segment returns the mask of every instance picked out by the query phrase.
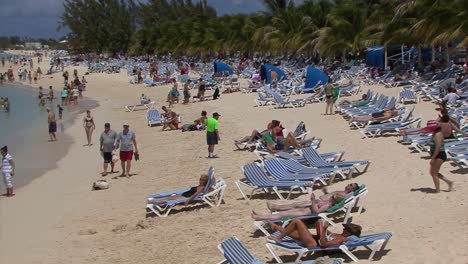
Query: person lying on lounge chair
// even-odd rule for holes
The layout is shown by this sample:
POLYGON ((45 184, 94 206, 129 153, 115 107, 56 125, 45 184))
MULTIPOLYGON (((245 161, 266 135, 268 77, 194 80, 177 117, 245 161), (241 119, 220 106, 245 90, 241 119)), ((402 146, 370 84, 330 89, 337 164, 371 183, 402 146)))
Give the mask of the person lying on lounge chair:
MULTIPOLYGON (((281 204, 273 204, 267 201, 267 205, 268 209, 272 212, 282 211, 286 211, 294 209, 298 209, 310 207, 312 204, 311 200, 305 200, 307 201, 292 202, 294 203, 285 204, 279 205, 281 204)), ((338 195, 343 196, 343 197, 352 192, 356 191, 359 187, 360 186, 356 183, 351 183, 347 185, 346 185, 344 190, 340 191, 328 192, 327 188, 323 188, 322 191, 325 193, 316 200, 325 201, 326 201, 330 199, 331 196, 338 195)))
POLYGON ((270 122, 267 126, 267 129, 260 132, 259 131, 254 129, 251 134, 250 136, 246 136, 242 138, 239 140, 234 140, 234 142, 239 144, 241 143, 245 143, 252 142, 263 138, 263 134, 267 133, 272 129, 271 124, 270 122))
POLYGON ((273 214, 266 214, 262 215, 257 213, 253 210, 251 216, 255 220, 273 220, 280 219, 284 217, 288 217, 301 216, 308 215, 314 213, 321 213, 325 211, 331 207, 336 203, 340 202, 345 196, 339 194, 335 194, 331 195, 328 199, 324 200, 319 199, 315 199, 315 195, 312 193, 310 196, 310 206, 306 207, 297 208, 293 208, 288 210, 281 211, 277 213, 273 214))
POLYGON ((202 193, 206 186, 208 182, 208 175, 204 174, 203 173, 200 177, 198 186, 191 187, 190 190, 186 191, 179 195, 174 195, 166 197, 155 199, 148 201, 148 204, 158 204, 166 202, 171 200, 175 200, 185 198, 189 198, 185 203, 186 207, 198 194, 202 193))
POLYGON ((396 110, 392 109, 393 110, 386 110, 382 112, 374 113, 372 115, 366 116, 360 116, 351 118, 349 121, 351 123, 355 121, 360 122, 364 122, 371 121, 378 122, 385 121, 393 117, 398 113, 396 110))
POLYGON ((327 247, 336 245, 340 245, 346 242, 350 236, 354 236, 358 237, 361 235, 362 227, 355 224, 343 224, 343 230, 341 234, 337 233, 332 233, 327 230, 330 225, 329 223, 322 219, 316 222, 315 227, 316 231, 316 235, 312 235, 307 227, 301 219, 295 219, 285 228, 277 224, 271 223, 270 224, 272 231, 279 231, 280 235, 276 237, 268 237, 268 239, 281 242, 284 237, 288 236, 294 239, 301 241, 305 247, 327 247))
POLYGON ((340 102, 339 105, 348 104, 350 104, 354 106, 354 107, 358 107, 363 106, 368 103, 367 96, 367 94, 363 94, 361 99, 352 101, 345 99, 340 102))

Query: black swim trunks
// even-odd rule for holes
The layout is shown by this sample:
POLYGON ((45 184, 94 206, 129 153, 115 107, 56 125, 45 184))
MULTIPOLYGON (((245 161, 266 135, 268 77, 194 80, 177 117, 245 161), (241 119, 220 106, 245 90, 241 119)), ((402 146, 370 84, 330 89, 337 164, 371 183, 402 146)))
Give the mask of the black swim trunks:
POLYGON ((57 130, 57 126, 56 122, 50 122, 49 125, 49 133, 55 133, 57 130))
POLYGON ((188 198, 192 196, 192 195, 196 193, 197 189, 197 187, 191 187, 193 188, 189 188, 191 189, 181 194, 183 197, 187 197, 188 198))
POLYGON ((218 137, 216 133, 214 132, 207 132, 207 144, 210 145, 214 145, 218 144, 218 137))
POLYGON ((104 163, 111 163, 112 161, 112 152, 103 152, 103 155, 104 163))

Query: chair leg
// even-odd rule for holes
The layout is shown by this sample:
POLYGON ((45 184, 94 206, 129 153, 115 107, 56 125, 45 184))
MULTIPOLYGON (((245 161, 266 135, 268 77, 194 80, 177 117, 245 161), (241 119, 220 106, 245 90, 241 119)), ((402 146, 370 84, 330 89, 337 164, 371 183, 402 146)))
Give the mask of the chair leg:
POLYGON ((338 248, 341 248, 339 249, 354 261, 354 262, 358 262, 359 260, 355 255, 351 253, 351 252, 346 246, 342 245, 338 248))

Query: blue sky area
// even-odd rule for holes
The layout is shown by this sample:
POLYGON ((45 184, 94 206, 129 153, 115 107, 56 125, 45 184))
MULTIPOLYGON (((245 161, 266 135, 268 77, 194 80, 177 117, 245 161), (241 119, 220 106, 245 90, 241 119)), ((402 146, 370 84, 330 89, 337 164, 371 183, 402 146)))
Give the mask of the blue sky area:
MULTIPOLYGON (((57 32, 58 22, 63 10, 63 0, 0 0, 0 22, 2 25, 0 28, 0 36, 14 36, 40 38, 59 38, 65 35, 65 31, 61 31, 57 32)), ((208 0, 209 4, 217 9, 218 15, 238 13, 251 13, 264 10, 263 0, 208 0)), ((299 3, 303 0, 296 0, 295 3, 299 3)))

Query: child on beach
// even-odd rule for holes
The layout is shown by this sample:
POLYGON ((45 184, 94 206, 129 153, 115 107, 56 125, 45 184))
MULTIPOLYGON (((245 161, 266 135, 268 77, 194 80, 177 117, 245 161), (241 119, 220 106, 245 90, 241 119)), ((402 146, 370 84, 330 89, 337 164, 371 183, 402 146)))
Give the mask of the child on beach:
POLYGON ((63 112, 63 107, 59 104, 57 104, 57 107, 59 115, 59 118, 61 121, 63 112))
POLYGON ((13 191, 12 177, 15 175, 15 165, 14 161, 12 157, 8 152, 8 148, 9 147, 5 146, 0 149, 0 152, 2 156, 2 162, 0 166, 0 168, 2 172, 4 183, 7 189, 6 197, 11 197, 15 195, 13 191))

